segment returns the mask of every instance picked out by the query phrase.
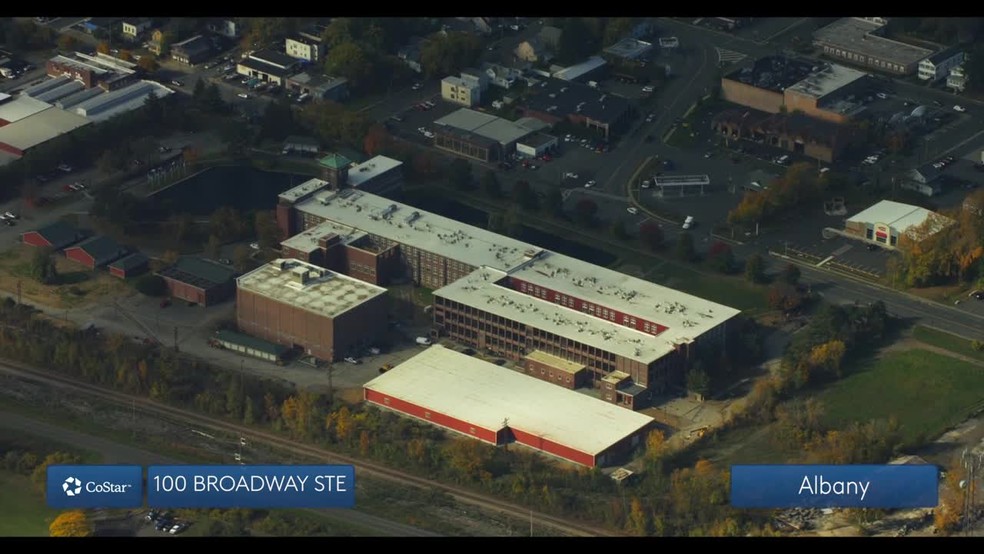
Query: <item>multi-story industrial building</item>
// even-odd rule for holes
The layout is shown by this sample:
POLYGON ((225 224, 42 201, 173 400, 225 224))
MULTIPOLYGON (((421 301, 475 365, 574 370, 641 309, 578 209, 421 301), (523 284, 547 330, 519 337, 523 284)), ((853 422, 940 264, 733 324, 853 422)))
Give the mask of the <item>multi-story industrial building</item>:
POLYGON ((524 364, 529 375, 573 387, 583 381, 603 388, 602 399, 627 407, 637 407, 653 393, 681 382, 682 369, 700 346, 723 347, 727 322, 739 312, 724 306, 383 198, 351 189, 327 191, 327 183, 314 180, 282 195, 277 220, 291 238, 283 243, 285 255, 302 257, 379 285, 403 278, 434 291, 433 317, 435 333, 524 364))
POLYGON ((893 75, 910 75, 916 73, 920 62, 932 54, 931 50, 884 37, 884 28, 887 22, 882 18, 869 18, 847 17, 838 20, 814 32, 814 44, 824 55, 857 65, 893 75))
POLYGON ((353 355, 357 350, 375 342, 385 332, 387 324, 387 310, 386 289, 299 260, 279 259, 268 263, 238 278, 236 312, 238 329, 251 335, 297 350, 319 359, 334 361, 343 356, 353 355))

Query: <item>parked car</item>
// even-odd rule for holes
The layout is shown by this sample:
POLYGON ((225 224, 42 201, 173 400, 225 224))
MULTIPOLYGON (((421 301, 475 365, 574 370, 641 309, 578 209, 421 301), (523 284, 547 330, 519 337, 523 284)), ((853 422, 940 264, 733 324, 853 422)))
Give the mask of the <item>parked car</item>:
POLYGON ((344 358, 344 361, 351 364, 357 365, 361 363, 362 362, 358 359, 350 356, 344 358))
POLYGON ((417 91, 415 90, 419 90, 422 88, 422 84, 418 82, 415 82, 411 87, 412 90, 417 91))
POLYGON ((953 108, 954 111, 961 113, 966 112, 966 108, 965 108, 960 105, 954 105, 953 108))
POLYGON ((377 355, 381 354, 381 349, 377 347, 371 347, 367 350, 370 354, 371 355, 377 355))
POLYGON ((177 87, 184 87, 183 82, 182 82, 178 80, 173 80, 172 79, 171 84, 177 87))
POLYGON ((694 225, 694 220, 693 216, 687 216, 684 221, 682 227, 684 229, 691 229, 694 225))
POLYGON ((58 169, 66 173, 70 173, 74 170, 73 169, 70 165, 62 163, 57 166, 58 169))
POLYGON ((18 219, 19 217, 18 215, 12 212, 8 211, 7 211, 3 213, 4 217, 12 219, 18 219))
POLYGON ((432 344, 432 342, 430 338, 426 337, 417 337, 415 340, 416 344, 428 346, 432 344))
POLYGON ((237 96, 240 98, 244 99, 248 99, 250 98, 248 94, 244 93, 239 93, 237 96))
POLYGON ((596 181, 594 180, 590 180, 585 184, 585 188, 590 188, 596 185, 596 181))
POLYGON ((251 249, 255 250, 259 250, 260 248, 259 244, 256 242, 254 242, 249 245, 251 249))

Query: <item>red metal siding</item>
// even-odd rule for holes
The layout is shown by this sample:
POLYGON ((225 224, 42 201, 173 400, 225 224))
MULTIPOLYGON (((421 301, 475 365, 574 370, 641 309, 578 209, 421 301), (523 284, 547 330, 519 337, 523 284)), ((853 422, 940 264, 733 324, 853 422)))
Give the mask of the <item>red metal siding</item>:
POLYGON ((447 428, 473 437, 496 446, 497 435, 496 431, 477 426, 444 414, 439 413, 406 401, 369 389, 364 389, 365 400, 383 407, 392 409, 435 425, 447 428))
POLYGON ((36 231, 30 231, 22 235, 22 241, 26 244, 37 247, 48 248, 52 246, 41 234, 36 231))
POLYGON ((77 247, 65 249, 66 258, 86 266, 91 269, 95 267, 95 259, 81 248, 77 247))
POLYGON ((171 278, 164 277, 168 287, 169 296, 177 299, 195 303, 204 304, 206 300, 206 295, 204 290, 171 278))
POLYGON ((540 450, 585 466, 593 467, 597 464, 594 456, 574 449, 556 442, 520 430, 510 426, 512 433, 515 438, 516 442, 540 450))
POLYGON ((110 273, 111 275, 119 278, 124 279, 126 278, 126 272, 122 269, 114 267, 110 267, 110 273))
MULTIPOLYGON (((626 314, 602 305, 588 302, 578 298, 570 297, 574 299, 574 305, 571 309, 592 315, 585 310, 589 306, 594 306, 595 310, 594 316, 626 327, 633 328, 641 332, 647 332, 645 329, 645 323, 649 323, 656 328, 655 332, 649 332, 649 334, 658 335, 669 328, 654 322, 630 315, 630 317, 635 317, 636 322, 634 327, 623 323, 623 319, 626 314), (603 307, 614 314, 614 320, 602 318, 598 315, 603 307)), ((535 285, 514 277, 509 277, 509 286, 514 290, 535 297, 532 293, 532 287, 537 286, 545 292, 544 296, 536 298, 541 298, 555 304, 559 304, 557 300, 558 293, 546 287, 535 285)))
POLYGON ((14 146, 4 142, 0 142, 0 149, 16 156, 24 156, 24 151, 14 146))

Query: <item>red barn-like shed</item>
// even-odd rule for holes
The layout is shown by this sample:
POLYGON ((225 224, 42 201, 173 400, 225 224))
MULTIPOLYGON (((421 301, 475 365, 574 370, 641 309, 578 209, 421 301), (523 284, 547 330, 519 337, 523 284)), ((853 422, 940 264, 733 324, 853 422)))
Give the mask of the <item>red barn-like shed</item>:
POLYGON ((109 266, 110 274, 121 279, 126 279, 143 272, 148 268, 149 258, 142 253, 136 252, 113 262, 109 266))
POLYGON ((27 245, 42 248, 50 248, 56 250, 60 250, 84 239, 86 234, 72 225, 62 221, 58 221, 47 226, 31 231, 26 232, 21 235, 22 242, 27 245))
POLYGON ((571 462, 590 467, 612 465, 620 462, 642 439, 654 422, 653 418, 592 397, 551 384, 435 344, 363 386, 365 400, 383 408, 395 411, 494 445, 515 442, 571 462))
POLYGON ((66 257, 91 269, 104 266, 128 254, 128 250, 109 237, 103 236, 97 236, 65 249, 66 257))

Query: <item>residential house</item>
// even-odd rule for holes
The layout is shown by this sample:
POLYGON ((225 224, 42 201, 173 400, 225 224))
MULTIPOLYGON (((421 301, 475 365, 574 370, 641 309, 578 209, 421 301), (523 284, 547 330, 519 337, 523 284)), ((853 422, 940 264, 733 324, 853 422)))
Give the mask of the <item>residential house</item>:
POLYGON ((318 62, 324 57, 325 51, 325 46, 320 33, 314 28, 308 28, 300 31, 285 38, 285 50, 286 54, 292 57, 310 62, 318 62))
POLYGON ((154 29, 151 34, 151 39, 147 42, 147 47, 149 51, 157 56, 161 56, 166 48, 164 31, 160 29, 154 29))
POLYGON ((94 17, 86 20, 81 24, 84 31, 90 34, 104 33, 109 34, 120 20, 120 18, 104 17, 94 17))
POLYGON ((958 67, 964 63, 964 52, 956 48, 948 48, 934 54, 919 62, 918 69, 918 78, 924 81, 935 82, 945 78, 949 75, 952 69, 958 67))
POLYGON ((219 18, 211 20, 207 24, 207 28, 209 31, 228 38, 233 39, 238 38, 242 33, 242 25, 238 24, 234 19, 226 18, 219 18))
POLYGON ((481 67, 489 79, 489 84, 506 89, 512 88, 522 77, 522 71, 496 64, 486 63, 481 67))
POLYGON ((421 50, 425 39, 418 37, 412 37, 408 44, 399 49, 397 53, 398 58, 402 60, 412 70, 417 73, 422 73, 421 56, 421 50))
POLYGON ((902 178, 900 188, 914 191, 929 197, 939 194, 942 190, 940 179, 941 173, 939 169, 935 168, 930 164, 926 164, 910 171, 902 178))
POLYGON ((956 93, 963 92, 966 88, 967 82, 967 78, 964 67, 963 65, 952 68, 947 78, 946 86, 956 93))
POLYGON ((122 34, 127 38, 131 40, 137 39, 151 27, 151 21, 147 18, 125 18, 122 22, 122 34))
POLYGON ((202 35, 197 35, 171 46, 171 56, 174 60, 187 65, 195 65, 202 62, 213 54, 213 45, 211 41, 202 35))

